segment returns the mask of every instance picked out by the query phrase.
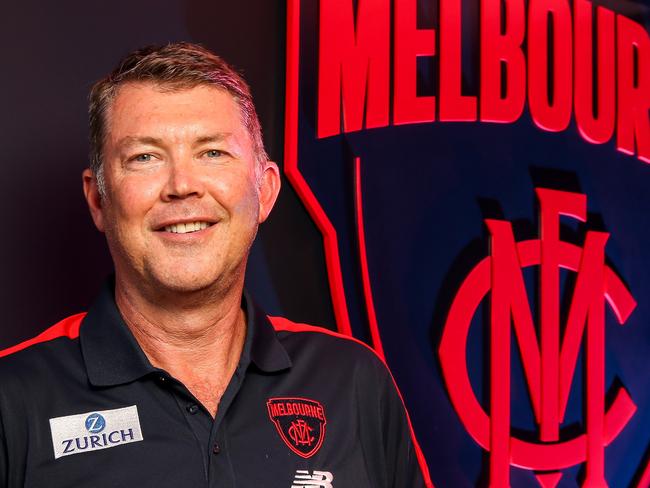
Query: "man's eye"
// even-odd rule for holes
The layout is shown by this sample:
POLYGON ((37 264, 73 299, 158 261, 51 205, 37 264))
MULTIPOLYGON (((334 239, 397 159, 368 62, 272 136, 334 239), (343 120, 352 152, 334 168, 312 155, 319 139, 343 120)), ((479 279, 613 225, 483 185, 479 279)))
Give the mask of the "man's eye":
POLYGON ((134 161, 142 162, 146 162, 151 161, 152 157, 152 155, 150 154, 140 154, 131 159, 135 160, 134 161))
POLYGON ((223 155, 223 152, 219 150, 213 149, 214 150, 210 150, 205 153, 207 157, 212 158, 217 158, 223 155))

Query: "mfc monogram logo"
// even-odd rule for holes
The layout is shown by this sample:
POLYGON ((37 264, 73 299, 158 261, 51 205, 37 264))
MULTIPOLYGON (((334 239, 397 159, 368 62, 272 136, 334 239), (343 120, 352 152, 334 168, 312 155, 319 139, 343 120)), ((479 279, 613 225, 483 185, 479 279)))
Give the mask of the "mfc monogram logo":
POLYGON ((609 305, 620 324, 624 324, 637 304, 619 277, 605 262, 605 247, 609 233, 588 230, 582 248, 560 239, 560 216, 586 221, 586 195, 537 188, 541 211, 540 221, 541 239, 516 242, 510 222, 486 219, 491 239, 491 252, 466 277, 452 303, 444 329, 439 351, 444 378, 453 405, 465 428, 477 443, 490 452, 490 487, 508 487, 510 482, 510 465, 535 471, 541 487, 555 487, 562 476, 561 469, 586 462, 584 487, 607 487, 604 472, 604 449, 621 431, 637 409, 624 387, 606 393, 614 398, 607 409, 605 402, 605 303, 609 305), (489 417, 478 400, 471 385, 467 364, 467 338, 473 317, 484 298, 489 305, 490 388, 489 399, 489 417), (511 346, 513 331, 520 353, 540 442, 532 442, 511 435, 511 346), (568 401, 581 343, 584 343, 586 370, 584 408, 586 415, 583 434, 568 438, 560 432, 568 401), (539 266, 539 319, 536 327, 525 286, 523 268, 539 266), (561 268, 575 273, 574 286, 565 323, 561 324, 561 268))
POLYGON ((291 426, 289 427, 288 432, 289 436, 296 446, 304 445, 311 446, 315 439, 311 434, 312 428, 304 420, 300 419, 295 421, 291 422, 291 426))

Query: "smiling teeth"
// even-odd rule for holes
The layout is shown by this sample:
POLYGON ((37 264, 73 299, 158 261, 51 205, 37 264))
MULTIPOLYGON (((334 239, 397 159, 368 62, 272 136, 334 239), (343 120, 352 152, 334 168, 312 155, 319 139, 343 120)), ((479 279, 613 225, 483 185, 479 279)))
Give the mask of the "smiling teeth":
POLYGON ((200 222, 196 222, 186 223, 173 224, 165 227, 165 231, 175 233, 184 233, 195 232, 206 228, 212 224, 205 222, 200 222))

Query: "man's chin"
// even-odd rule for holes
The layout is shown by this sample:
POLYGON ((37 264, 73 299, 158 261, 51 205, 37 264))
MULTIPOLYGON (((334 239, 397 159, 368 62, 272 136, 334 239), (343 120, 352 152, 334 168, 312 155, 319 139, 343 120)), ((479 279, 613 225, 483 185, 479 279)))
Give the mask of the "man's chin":
POLYGON ((150 281, 152 290, 158 294, 183 296, 184 295, 194 295, 212 291, 216 291, 224 285, 223 280, 223 276, 210 272, 191 272, 185 271, 173 271, 152 273, 150 281))
POLYGON ((217 256, 213 256, 209 259, 170 260, 166 261, 160 260, 156 262, 152 260, 146 262, 139 279, 143 281, 143 292, 155 296, 159 296, 161 299, 188 296, 202 297, 206 299, 225 294, 238 283, 243 283, 243 275, 245 267, 245 259, 240 265, 233 268, 224 265, 223 260, 217 256))

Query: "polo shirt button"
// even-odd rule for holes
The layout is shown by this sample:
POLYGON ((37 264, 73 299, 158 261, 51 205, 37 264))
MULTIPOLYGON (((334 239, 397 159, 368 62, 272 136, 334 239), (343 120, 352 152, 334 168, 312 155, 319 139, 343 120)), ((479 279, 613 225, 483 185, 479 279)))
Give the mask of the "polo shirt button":
POLYGON ((213 454, 218 455, 221 451, 219 445, 216 443, 215 443, 212 450, 213 454))
POLYGON ((167 380, 167 379, 164 375, 160 375, 158 378, 161 383, 165 383, 167 380))
POLYGON ((195 404, 191 404, 186 407, 188 412, 193 415, 197 413, 199 409, 198 405, 195 404))

